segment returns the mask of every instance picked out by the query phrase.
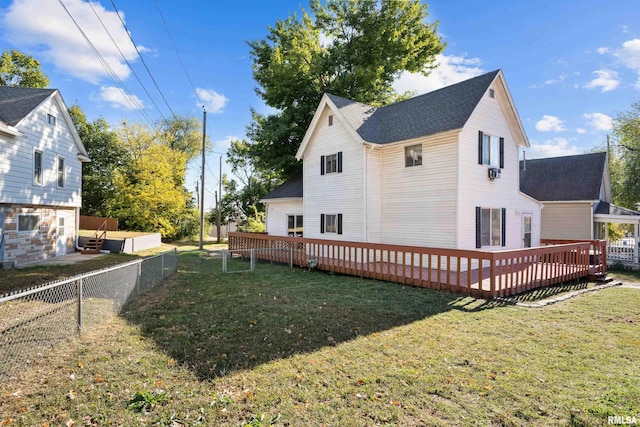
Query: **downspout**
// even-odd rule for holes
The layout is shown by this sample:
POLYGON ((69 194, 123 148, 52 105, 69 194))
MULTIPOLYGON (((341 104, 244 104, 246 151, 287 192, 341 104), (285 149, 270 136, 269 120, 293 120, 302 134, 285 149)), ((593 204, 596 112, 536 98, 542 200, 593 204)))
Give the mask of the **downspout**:
POLYGON ((590 225, 591 223, 590 232, 590 240, 594 240, 594 202, 591 202, 590 205, 591 206, 590 213, 590 225))
POLYGON ((80 213, 80 208, 76 206, 75 213, 75 226, 76 224, 75 231, 75 235, 76 233, 75 240, 75 248, 77 251, 81 251, 85 248, 80 247, 79 244, 79 231, 80 219, 79 221, 80 213))
POLYGON ((374 149, 374 145, 370 145, 369 150, 365 149, 363 144, 364 152, 363 161, 364 165, 363 169, 363 174, 364 184, 363 182, 364 194, 363 200, 364 204, 364 219, 363 224, 364 230, 364 242, 368 244, 368 157, 370 152, 374 149))

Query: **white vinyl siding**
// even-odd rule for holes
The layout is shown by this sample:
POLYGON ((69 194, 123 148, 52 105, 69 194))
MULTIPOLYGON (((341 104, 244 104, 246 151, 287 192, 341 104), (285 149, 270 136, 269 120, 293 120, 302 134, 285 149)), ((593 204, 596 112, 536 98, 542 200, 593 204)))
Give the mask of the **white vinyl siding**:
POLYGON ((495 100, 487 96, 482 98, 459 135, 459 181, 457 200, 457 210, 458 226, 457 247, 461 249, 476 249, 476 230, 475 207, 506 207, 505 220, 505 246, 500 249, 515 249, 524 247, 523 230, 523 214, 532 214, 532 246, 539 246, 540 205, 530 198, 519 192, 519 148, 514 138, 515 130, 514 125, 504 116, 506 93, 501 84, 495 84, 495 100), (488 176, 488 165, 478 164, 478 140, 480 131, 490 136, 504 137, 504 167, 501 171, 500 178, 490 180, 488 176))
POLYGON ((396 144, 382 148, 382 210, 381 241, 385 243, 448 248, 455 248, 456 240, 456 217, 457 167, 457 132, 449 132, 411 141, 406 144, 396 144), (423 167, 405 167, 405 145, 422 145, 423 167))
MULTIPOLYGON (((305 237, 311 238, 330 239, 350 241, 364 241, 364 217, 363 213, 365 196, 363 161, 364 151, 362 145, 354 140, 342 123, 334 115, 333 126, 317 126, 311 138, 304 155, 303 164, 305 237), (343 234, 320 234, 320 221, 321 215, 326 213, 341 213, 343 217, 343 234), (332 173, 321 175, 318 169, 321 163, 321 156, 342 153, 342 173, 332 173)), ((322 112, 319 123, 328 124, 328 116, 332 113, 328 107, 322 112)))
POLYGON ((269 235, 280 236, 288 236, 289 232, 288 227, 288 217, 291 215, 303 215, 303 205, 302 198, 293 198, 291 199, 275 199, 265 200, 266 218, 266 229, 269 235))
POLYGON ((15 126, 22 135, 16 136, 0 134, 0 182, 4 184, 0 193, 0 203, 30 204, 54 206, 81 207, 81 163, 77 158, 79 149, 74 140, 61 111, 55 97, 51 97, 15 126), (36 150, 42 152, 42 185, 34 185, 34 154, 36 150), (65 158, 65 188, 59 188, 57 184, 58 180, 57 160, 59 156, 65 158), (56 126, 47 125, 49 114, 58 118, 56 126), (27 187, 31 191, 23 191, 27 187))

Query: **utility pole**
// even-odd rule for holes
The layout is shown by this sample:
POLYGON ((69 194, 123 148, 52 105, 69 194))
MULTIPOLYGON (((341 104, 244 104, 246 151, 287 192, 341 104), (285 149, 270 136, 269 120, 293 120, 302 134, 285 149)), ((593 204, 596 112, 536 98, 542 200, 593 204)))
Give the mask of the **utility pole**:
POLYGON ((221 210, 222 188, 222 155, 220 155, 219 162, 219 188, 220 202, 218 203, 217 216, 217 243, 221 243, 221 210))
POLYGON ((205 173, 205 152, 206 130, 206 110, 203 104, 203 119, 202 142, 202 160, 201 177, 200 200, 200 230, 199 249, 202 250, 203 248, 204 232, 204 205, 205 173))
POLYGON ((199 185, 199 181, 196 181, 196 197, 198 209, 200 206, 200 200, 199 185))

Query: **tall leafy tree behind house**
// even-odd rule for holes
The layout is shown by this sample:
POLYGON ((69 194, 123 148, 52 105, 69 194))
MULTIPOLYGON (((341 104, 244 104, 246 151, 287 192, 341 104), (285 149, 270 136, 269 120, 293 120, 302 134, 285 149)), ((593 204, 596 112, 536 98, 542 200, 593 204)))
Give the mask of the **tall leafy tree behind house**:
POLYGON ((14 86, 40 88, 46 88, 49 84, 49 77, 42 72, 40 62, 31 56, 16 50, 4 50, 0 56, 0 86, 14 86))
MULTIPOLYGON (((373 105, 383 105, 398 99, 392 85, 402 71, 427 73, 436 67, 435 57, 444 50, 444 45, 437 35, 437 23, 428 23, 427 6, 418 0, 329 0, 323 3, 318 0, 310 0, 310 14, 305 11, 276 22, 268 31, 266 38, 249 42, 253 66, 253 76, 257 84, 256 92, 274 112, 265 114, 252 109, 252 122, 246 129, 250 140, 245 151, 229 151, 229 159, 245 158, 264 180, 274 176, 279 183, 301 170, 301 164, 294 157, 322 95, 326 92, 373 105)), ((269 184, 263 187, 268 192, 269 184)))
POLYGON ((116 132, 112 130, 106 121, 102 118, 90 122, 77 104, 69 108, 69 112, 80 137, 89 155, 91 162, 83 163, 82 196, 81 215, 104 217, 109 215, 110 209, 115 201, 115 185, 113 179, 114 172, 118 169, 124 167, 127 163, 126 151, 120 146, 116 132))
POLYGON ((124 151, 127 162, 114 171, 115 196, 113 204, 108 207, 110 215, 116 217, 129 230, 160 232, 165 239, 177 239, 193 235, 197 231, 199 223, 198 214, 191 195, 184 186, 187 164, 197 153, 201 139, 195 130, 198 124, 197 120, 175 117, 176 124, 165 120, 154 129, 139 123, 123 123, 117 130, 119 147, 124 151))
POLYGON ((612 173, 612 190, 615 203, 633 209, 637 209, 640 202, 640 101, 633 103, 629 111, 618 114, 613 123, 613 132, 615 139, 614 148, 610 154, 610 158, 612 173))

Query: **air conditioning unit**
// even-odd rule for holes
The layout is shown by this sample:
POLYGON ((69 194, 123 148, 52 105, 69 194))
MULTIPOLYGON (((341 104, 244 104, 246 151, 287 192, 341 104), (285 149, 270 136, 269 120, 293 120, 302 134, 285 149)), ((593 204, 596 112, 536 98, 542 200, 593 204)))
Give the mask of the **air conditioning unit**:
POLYGON ((501 173, 501 169, 499 168, 489 168, 488 171, 488 176, 490 180, 493 180, 497 178, 500 178, 501 173))

